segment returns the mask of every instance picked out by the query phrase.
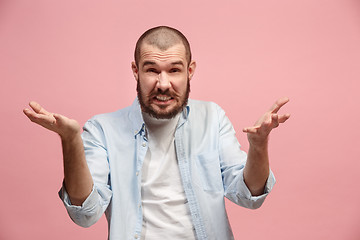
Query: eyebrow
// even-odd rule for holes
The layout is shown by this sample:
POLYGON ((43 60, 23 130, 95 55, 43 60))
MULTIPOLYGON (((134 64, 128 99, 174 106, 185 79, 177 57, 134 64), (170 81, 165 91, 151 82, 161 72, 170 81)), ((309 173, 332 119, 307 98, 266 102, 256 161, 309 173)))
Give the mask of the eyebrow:
POLYGON ((184 66, 184 65, 183 61, 177 61, 170 63, 173 65, 180 65, 184 66))
POLYGON ((156 63, 152 61, 145 61, 142 66, 144 67, 148 65, 155 65, 156 63))
MULTIPOLYGON (((155 65, 157 64, 153 61, 146 61, 141 65, 144 67, 148 65, 155 65)), ((171 63, 171 65, 179 65, 184 66, 184 65, 183 61, 179 60, 181 61, 176 61, 171 63)))

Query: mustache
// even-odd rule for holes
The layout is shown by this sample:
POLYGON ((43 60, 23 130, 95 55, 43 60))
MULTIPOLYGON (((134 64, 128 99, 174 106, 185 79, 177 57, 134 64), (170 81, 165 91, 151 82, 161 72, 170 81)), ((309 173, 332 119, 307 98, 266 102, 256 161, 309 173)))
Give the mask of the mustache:
POLYGON ((160 89, 159 89, 152 91, 149 95, 150 98, 152 98, 160 94, 166 96, 174 98, 175 97, 179 97, 179 93, 178 95, 175 91, 168 89, 164 91, 160 89))

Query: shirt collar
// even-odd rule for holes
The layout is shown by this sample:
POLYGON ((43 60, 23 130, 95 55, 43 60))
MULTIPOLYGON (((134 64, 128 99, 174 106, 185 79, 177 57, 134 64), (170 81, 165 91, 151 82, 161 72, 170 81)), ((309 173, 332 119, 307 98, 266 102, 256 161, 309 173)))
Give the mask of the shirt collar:
POLYGON ((134 136, 135 136, 145 130, 145 125, 141 112, 141 108, 137 98, 136 98, 130 107, 130 115, 129 117, 132 123, 134 136))

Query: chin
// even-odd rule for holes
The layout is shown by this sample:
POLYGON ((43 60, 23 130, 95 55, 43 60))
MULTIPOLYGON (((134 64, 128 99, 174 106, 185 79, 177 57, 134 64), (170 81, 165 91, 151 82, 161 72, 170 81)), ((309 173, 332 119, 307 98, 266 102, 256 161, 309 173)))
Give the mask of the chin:
POLYGON ((180 112, 182 111, 182 107, 178 106, 168 106, 164 108, 162 108, 158 106, 154 107, 156 108, 151 107, 147 108, 144 109, 146 113, 150 114, 151 116, 156 118, 159 119, 170 119, 174 117, 180 112))

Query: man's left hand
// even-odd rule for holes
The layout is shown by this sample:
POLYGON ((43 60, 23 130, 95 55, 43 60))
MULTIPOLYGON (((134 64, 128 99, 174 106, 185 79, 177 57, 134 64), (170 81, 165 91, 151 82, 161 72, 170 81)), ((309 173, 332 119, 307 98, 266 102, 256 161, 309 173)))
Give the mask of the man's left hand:
POLYGON ((256 122, 253 127, 248 127, 243 129, 243 132, 247 133, 248 138, 249 142, 252 146, 263 146, 267 144, 269 135, 272 129, 278 127, 280 123, 284 123, 290 116, 290 114, 285 114, 281 115, 277 113, 283 105, 284 106, 289 100, 289 98, 285 97, 277 100, 267 112, 259 118, 256 122))

